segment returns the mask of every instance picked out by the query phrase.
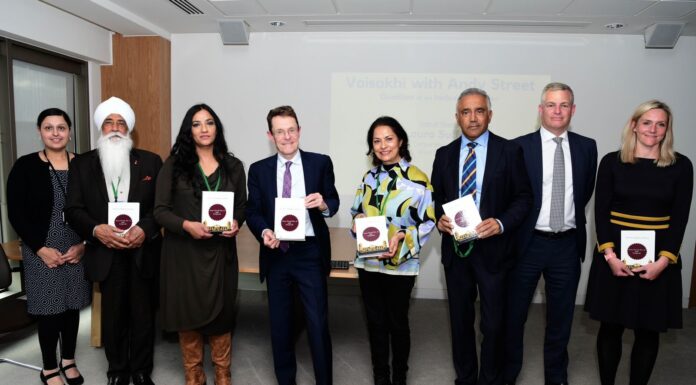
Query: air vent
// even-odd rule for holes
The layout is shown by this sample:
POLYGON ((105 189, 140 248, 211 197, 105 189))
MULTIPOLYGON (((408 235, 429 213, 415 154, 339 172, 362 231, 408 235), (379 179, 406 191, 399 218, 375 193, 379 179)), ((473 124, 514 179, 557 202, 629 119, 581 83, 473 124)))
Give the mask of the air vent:
POLYGON ((204 13, 198 8, 187 0, 169 0, 170 3, 174 5, 180 9, 184 12, 190 15, 199 14, 199 15, 204 13))

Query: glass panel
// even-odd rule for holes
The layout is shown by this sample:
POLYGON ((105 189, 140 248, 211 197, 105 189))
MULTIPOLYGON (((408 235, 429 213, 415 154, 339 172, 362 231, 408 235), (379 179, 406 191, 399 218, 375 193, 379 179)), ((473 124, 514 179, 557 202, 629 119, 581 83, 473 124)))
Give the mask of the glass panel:
MULTIPOLYGON (((41 150, 43 146, 36 127, 36 119, 41 110, 54 107, 65 110, 74 122, 74 91, 75 75, 68 73, 20 61, 13 60, 13 81, 16 145, 17 158, 23 155, 41 150)), ((71 141, 68 145, 68 150, 75 151, 74 128, 71 132, 71 141)))

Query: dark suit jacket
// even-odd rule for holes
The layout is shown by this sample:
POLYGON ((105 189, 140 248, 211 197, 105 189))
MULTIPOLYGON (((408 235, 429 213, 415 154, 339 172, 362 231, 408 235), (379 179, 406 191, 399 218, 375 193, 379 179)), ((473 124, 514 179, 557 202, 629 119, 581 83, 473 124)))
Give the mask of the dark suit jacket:
MULTIPOLYGON (((586 223, 585 208, 593 193, 597 166, 597 153, 596 142, 592 139, 577 134, 572 132, 568 132, 568 142, 570 150, 573 180, 573 186, 578 254, 584 261, 586 246, 586 223)), ((525 252, 531 239, 539 214, 542 202, 542 189, 543 177, 541 136, 538 130, 532 133, 514 139, 522 148, 526 167, 531 183, 533 195, 533 206, 518 233, 518 247, 521 255, 525 252)))
MULTIPOLYGON (((490 132, 482 189, 484 194, 480 198, 480 214, 482 219, 493 218, 500 220, 504 227, 504 233, 486 239, 476 240, 470 258, 481 256, 488 271, 496 272, 511 265, 514 255, 514 236, 531 206, 532 200, 528 177, 524 166, 521 148, 516 144, 490 132)), ((461 141, 461 137, 437 150, 434 161, 431 181, 434 191, 435 213, 438 220, 444 213, 442 208, 443 204, 459 198, 459 188, 461 176, 459 161, 461 141)), ((449 234, 442 233, 441 253, 443 265, 448 268, 454 258, 458 258, 453 247, 452 238, 449 234)))
MULTIPOLYGON (((262 230, 267 229, 274 230, 275 201, 277 195, 277 154, 254 163, 249 167, 248 182, 249 193, 246 210, 247 224, 253 234, 260 243, 260 253, 259 258, 260 278, 262 283, 274 256, 282 252, 278 249, 269 249, 263 245, 262 230)), ((339 205, 339 197, 334 185, 335 181, 332 162, 328 156, 315 153, 300 151, 307 195, 317 192, 321 194, 329 210, 329 216, 333 216, 337 212, 339 205)), ((309 209, 309 215, 324 261, 324 268, 327 275, 330 271, 331 250, 329 230, 322 212, 317 208, 309 209)))
MULTIPOLYGON (((87 278, 92 281, 101 282, 108 276, 115 250, 106 247, 92 234, 94 227, 108 222, 108 194, 97 150, 93 150, 73 160, 69 171, 68 196, 65 212, 67 220, 71 226, 87 243, 83 259, 87 278)), ((130 184, 128 202, 140 202, 140 219, 137 224, 145 231, 146 240, 142 247, 133 250, 138 268, 143 278, 152 278, 158 271, 161 241, 160 226, 155 222, 153 213, 156 179, 162 164, 160 157, 148 151, 133 149, 130 155, 130 184)))

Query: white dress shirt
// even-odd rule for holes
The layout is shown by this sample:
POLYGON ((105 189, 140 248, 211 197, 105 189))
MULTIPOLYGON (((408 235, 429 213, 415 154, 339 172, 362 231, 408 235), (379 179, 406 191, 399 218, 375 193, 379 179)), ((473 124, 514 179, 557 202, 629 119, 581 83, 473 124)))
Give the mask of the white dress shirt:
MULTIPOLYGON (((291 198, 302 198, 306 197, 304 174, 301 156, 299 150, 290 161, 292 162, 290 169, 292 181, 291 190, 291 198)), ((276 176, 277 180, 277 196, 282 198, 283 184, 286 167, 285 163, 289 161, 278 154, 276 159, 278 159, 276 176)), ((305 220, 306 225, 305 230, 305 236, 316 236, 309 215, 309 211, 305 209, 305 220)))
MULTIPOLYGON (((542 165, 543 169, 542 176, 542 202, 535 228, 542 231, 552 231, 549 224, 553 176, 554 156, 557 144, 552 140, 556 136, 542 126, 540 130, 542 149, 542 165)), ((565 174, 564 223, 561 231, 565 231, 576 227, 575 212, 573 190, 573 181, 571 157, 567 130, 561 136, 563 140, 561 144, 564 156, 565 174)))

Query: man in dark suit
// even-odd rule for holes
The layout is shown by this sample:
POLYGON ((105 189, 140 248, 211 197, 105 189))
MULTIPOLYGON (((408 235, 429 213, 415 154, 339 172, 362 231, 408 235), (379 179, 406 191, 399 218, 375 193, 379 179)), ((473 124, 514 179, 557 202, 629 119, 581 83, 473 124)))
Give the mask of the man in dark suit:
POLYGON ((249 198, 246 213, 248 226, 261 245, 260 252, 260 278, 267 281, 272 346, 275 372, 279 385, 295 384, 296 370, 293 325, 293 294, 296 290, 302 303, 317 384, 332 384, 332 356, 328 322, 327 276, 330 271, 331 250, 329 232, 324 218, 332 216, 337 212, 339 204, 338 194, 335 188, 332 162, 328 156, 299 150, 300 127, 294 110, 289 105, 271 109, 267 117, 269 140, 275 144, 277 154, 250 165, 248 177, 249 198), (305 241, 279 241, 274 231, 275 197, 304 198, 306 221, 305 241))
POLYGON ((99 283, 102 295, 102 338, 108 363, 108 385, 128 385, 131 378, 136 385, 153 384, 150 375, 153 365, 154 335, 154 311, 156 307, 157 283, 161 239, 160 228, 153 216, 155 181, 162 164, 160 157, 148 151, 133 149, 130 134, 135 124, 135 115, 130 106, 119 98, 113 97, 97 106, 94 117, 95 124, 102 130, 96 149, 76 158, 70 165, 68 195, 65 213, 67 221, 86 242, 84 262, 87 279, 99 283), (108 224, 108 202, 139 202, 139 221, 126 232, 108 224))
POLYGON ((437 226, 442 235, 441 251, 447 286, 452 336, 453 361, 456 373, 455 384, 498 384, 502 382, 503 326, 506 272, 512 261, 514 234, 531 207, 531 193, 519 146, 488 131, 488 125, 492 116, 489 97, 484 90, 471 88, 462 92, 458 100, 455 115, 463 136, 437 150, 433 166, 432 178, 437 226), (472 192, 483 221, 476 228, 479 237, 472 243, 457 245, 452 236, 453 220, 444 214, 442 205, 472 192), (480 300, 480 331, 482 335, 480 369, 479 373, 474 325, 475 317, 474 305, 478 293, 480 300), (472 190, 466 190, 470 181, 472 190), (473 155, 473 165, 468 164, 473 155))
POLYGON ((573 90, 563 83, 550 83, 543 90, 539 111, 541 126, 538 131, 514 139, 523 149, 525 166, 530 177, 534 200, 533 205, 518 234, 518 255, 509 280, 508 311, 506 331, 506 353, 504 378, 507 383, 514 383, 522 367, 524 326, 528 312, 540 275, 544 276, 547 305, 546 314, 546 331, 544 345, 545 384, 567 384, 568 353, 567 349, 575 306, 575 297, 586 249, 586 225, 585 208, 593 193, 597 163, 597 148, 594 140, 568 131, 575 109, 573 90))

